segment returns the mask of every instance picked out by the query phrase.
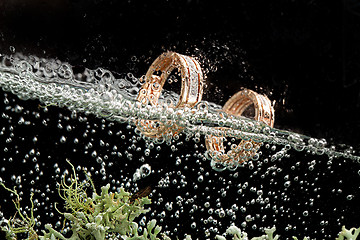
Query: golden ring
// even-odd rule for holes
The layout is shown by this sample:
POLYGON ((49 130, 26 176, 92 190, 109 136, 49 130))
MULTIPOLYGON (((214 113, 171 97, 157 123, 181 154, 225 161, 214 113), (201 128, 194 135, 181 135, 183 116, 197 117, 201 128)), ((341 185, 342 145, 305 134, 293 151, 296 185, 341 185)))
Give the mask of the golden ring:
MULTIPOLYGON (((245 116, 264 123, 272 128, 274 124, 274 109, 268 97, 264 95, 259 94, 251 90, 245 89, 238 92, 227 101, 223 107, 223 112, 236 116, 245 116)), ((224 137, 220 137, 211 135, 207 135, 205 139, 205 144, 210 156, 217 162, 228 164, 240 164, 248 160, 254 156, 260 147, 262 143, 256 142, 252 140, 242 140, 238 145, 232 144, 230 149, 226 154, 223 142, 224 137)), ((220 129, 226 131, 226 127, 217 127, 220 129)))
MULTIPOLYGON (((148 70, 144 78, 145 82, 142 86, 137 97, 137 101, 143 104, 147 104, 149 103, 154 106, 158 105, 158 101, 165 83, 173 70, 177 68, 180 72, 181 76, 181 93, 178 102, 174 108, 182 108, 187 107, 191 108, 201 101, 203 92, 203 74, 199 63, 192 57, 169 51, 159 56, 152 64, 148 70)), ((136 122, 137 127, 142 133, 144 135, 151 138, 161 138, 167 135, 173 136, 182 131, 182 128, 176 125, 171 123, 171 121, 161 122, 158 120, 147 120, 141 119, 136 122)))

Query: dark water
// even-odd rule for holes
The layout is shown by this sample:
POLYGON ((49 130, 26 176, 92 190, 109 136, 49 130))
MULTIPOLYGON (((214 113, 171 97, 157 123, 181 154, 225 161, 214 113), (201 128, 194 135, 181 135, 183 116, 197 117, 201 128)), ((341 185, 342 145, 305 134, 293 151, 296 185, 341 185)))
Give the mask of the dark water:
MULTIPOLYGON (((199 1, 160 2, 72 1, 53 1, 49 4, 38 1, 14 1, 0 4, 0 53, 7 54, 18 52, 67 61, 80 69, 103 67, 114 72, 124 73, 131 72, 138 77, 144 74, 155 57, 167 50, 198 56, 207 76, 207 88, 203 98, 221 105, 243 86, 266 94, 275 102, 275 127, 325 139, 332 144, 344 143, 359 149, 358 136, 360 125, 356 116, 360 109, 359 56, 360 50, 358 44, 359 11, 355 1, 332 2, 314 1, 247 1, 230 3, 199 1)), ((64 159, 70 159, 75 166, 91 168, 99 186, 111 182, 117 187, 128 182, 137 168, 146 163, 155 171, 147 177, 128 186, 131 191, 151 184, 154 191, 153 217, 149 212, 147 219, 157 218, 165 230, 181 237, 185 232, 204 240, 206 231, 223 233, 232 221, 251 235, 259 236, 261 228, 276 225, 278 233, 284 237, 308 235, 320 239, 334 238, 344 224, 348 227, 359 227, 359 165, 343 159, 330 159, 290 150, 290 157, 274 162, 264 160, 274 150, 263 148, 263 157, 252 167, 241 168, 233 172, 214 172, 198 153, 204 153, 204 146, 180 139, 174 150, 165 144, 151 150, 148 157, 143 151, 150 147, 142 140, 137 140, 132 128, 81 114, 72 117, 70 111, 54 107, 44 111, 37 101, 22 101, 13 95, 1 91, 1 128, 5 129, 0 137, 1 178, 9 184, 22 186, 24 204, 30 191, 36 192, 39 203, 37 213, 42 224, 51 221, 55 226, 57 219, 52 202, 57 201, 56 182, 65 169, 70 169, 64 159), (221 210, 238 209, 222 217, 221 210), (167 203, 172 203, 173 210, 166 210, 167 203), (28 123, 18 123, 22 116, 28 123), (21 183, 17 183, 17 176, 21 176, 21 183), (169 186, 162 184, 169 179, 169 186), (204 221, 210 217, 216 220, 204 221)), ((10 197, 0 203, 3 213, 12 214, 10 197)), ((8 196, 2 189, 1 196, 8 196)))

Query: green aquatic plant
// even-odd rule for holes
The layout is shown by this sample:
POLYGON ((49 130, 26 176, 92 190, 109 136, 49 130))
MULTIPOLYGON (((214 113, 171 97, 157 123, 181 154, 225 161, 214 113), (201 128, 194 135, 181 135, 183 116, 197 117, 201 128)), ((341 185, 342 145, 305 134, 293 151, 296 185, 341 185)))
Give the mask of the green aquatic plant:
MULTIPOLYGON (((4 232, 7 240, 25 239, 18 236, 26 236, 25 240, 102 240, 107 239, 138 240, 171 240, 169 237, 161 233, 161 227, 157 225, 155 219, 148 222, 146 228, 143 229, 142 234, 139 233, 138 225, 135 221, 136 218, 150 210, 144 207, 152 202, 148 197, 136 198, 122 188, 117 192, 114 193, 110 191, 110 183, 102 187, 100 195, 97 193, 94 184, 89 175, 85 173, 87 177, 86 181, 79 182, 74 166, 69 162, 72 168, 73 174, 69 179, 69 184, 66 183, 65 176, 62 177, 61 181, 58 185, 58 192, 60 196, 64 201, 64 207, 66 212, 62 213, 56 208, 58 212, 64 216, 65 221, 69 221, 71 236, 67 237, 60 231, 55 230, 50 224, 45 224, 45 229, 41 233, 37 233, 34 228, 36 221, 34 214, 33 194, 30 195, 31 208, 29 209, 30 214, 23 213, 20 204, 20 197, 15 187, 11 189, 7 187, 0 181, 0 185, 15 196, 14 204, 16 209, 16 214, 12 217, 8 219, 0 219, 0 230, 4 232), (90 198, 87 193, 89 185, 91 188, 92 194, 90 198)), ((227 229, 225 234, 216 236, 216 240, 226 240, 226 237, 232 237, 232 240, 248 240, 248 234, 235 226, 231 226, 227 229)), ((336 240, 356 240, 360 232, 360 228, 356 229, 352 228, 349 230, 343 227, 336 240)), ((265 229, 265 234, 259 237, 250 238, 252 240, 276 240, 281 239, 279 235, 274 235, 276 228, 274 227, 269 229, 265 229)), ((186 235, 185 240, 191 240, 191 235, 186 235)), ((305 236, 302 240, 309 240, 305 236)), ((293 237, 294 240, 299 238, 293 237)))
MULTIPOLYGON (((232 240, 248 240, 248 234, 236 226, 231 226, 226 230, 226 234, 233 236, 232 240)), ((274 237, 273 235, 276 229, 277 228, 273 227, 270 229, 266 228, 265 231, 265 235, 258 237, 251 238, 251 240, 277 240, 279 239, 279 235, 277 235, 274 237)), ((218 235, 216 236, 217 240, 225 240, 227 239, 223 236, 218 235)))
MULTIPOLYGON (((352 228, 349 230, 344 227, 343 225, 342 230, 339 234, 338 238, 335 239, 338 240, 356 240, 360 232, 360 228, 356 229, 357 228, 352 228)), ((247 233, 243 231, 239 228, 235 226, 231 226, 226 230, 226 234, 232 236, 232 240, 249 240, 248 235, 247 233)), ((250 239, 252 240, 279 240, 281 236, 277 235, 274 236, 274 233, 276 230, 275 226, 271 228, 265 228, 265 235, 263 235, 259 237, 254 237, 250 239)), ((216 235, 217 240, 224 240, 228 239, 221 235, 216 235)), ((303 240, 310 240, 310 238, 304 237, 303 240)), ((298 240, 298 238, 297 237, 293 237, 294 240, 298 240)))
POLYGON ((0 227, 1 231, 5 232, 6 239, 13 240, 17 239, 17 234, 24 233, 28 235, 28 240, 38 239, 38 236, 34 228, 36 222, 33 214, 34 210, 33 197, 33 193, 31 193, 30 198, 31 206, 30 213, 30 217, 22 213, 21 208, 20 201, 20 197, 15 187, 12 189, 8 188, 0 181, 0 186, 7 190, 15 195, 15 199, 12 200, 15 206, 16 210, 16 214, 8 219, 4 219, 0 220, 0 227))
POLYGON ((337 240, 341 240, 348 239, 355 240, 358 236, 360 232, 360 228, 356 229, 357 228, 346 229, 345 226, 343 226, 338 238, 335 239, 337 240))
MULTIPOLYGON (((64 207, 67 212, 61 213, 67 221, 70 221, 71 237, 66 237, 60 232, 54 229, 50 224, 46 224, 42 234, 37 234, 34 229, 35 221, 33 214, 33 207, 30 210, 31 214, 30 217, 21 214, 20 199, 16 189, 9 189, 2 182, 1 184, 5 189, 15 194, 16 198, 14 202, 17 212, 21 218, 14 217, 7 220, 2 220, 1 226, 1 230, 6 233, 6 238, 10 240, 18 239, 18 234, 24 233, 27 237, 26 240, 53 240, 57 239, 64 240, 80 240, 84 239, 91 240, 101 240, 106 238, 136 240, 157 240, 162 227, 156 225, 156 220, 152 220, 148 222, 147 226, 143 231, 142 235, 139 236, 138 225, 134 220, 139 216, 149 211, 144 206, 151 203, 149 197, 144 197, 132 200, 130 193, 121 188, 119 192, 109 192, 110 184, 106 185, 101 188, 101 193, 97 194, 93 183, 88 175, 87 180, 80 183, 74 169, 70 162, 74 174, 70 176, 70 184, 67 184, 64 176, 58 186, 58 191, 60 196, 65 202, 64 207), (87 196, 87 186, 89 182, 92 187, 92 197, 87 196)), ((160 239, 167 239, 163 234, 160 239)), ((33 206, 32 194, 30 200, 33 206)))

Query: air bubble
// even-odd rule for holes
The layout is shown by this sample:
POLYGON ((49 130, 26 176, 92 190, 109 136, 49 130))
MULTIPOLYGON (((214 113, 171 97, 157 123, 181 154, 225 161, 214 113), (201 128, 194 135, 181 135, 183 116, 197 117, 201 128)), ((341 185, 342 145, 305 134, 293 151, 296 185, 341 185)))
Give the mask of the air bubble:
POLYGON ((64 136, 63 135, 60 139, 60 143, 65 143, 66 141, 66 137, 64 136))

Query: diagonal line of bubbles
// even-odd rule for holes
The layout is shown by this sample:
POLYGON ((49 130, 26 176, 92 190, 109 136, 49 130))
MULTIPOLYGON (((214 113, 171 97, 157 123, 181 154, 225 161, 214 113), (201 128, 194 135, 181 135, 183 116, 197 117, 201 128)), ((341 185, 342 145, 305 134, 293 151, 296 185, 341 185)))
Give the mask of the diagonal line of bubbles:
MULTIPOLYGON (((201 101, 193 108, 186 108, 174 109, 166 103, 176 102, 177 94, 169 91, 165 91, 157 106, 143 105, 135 100, 141 86, 139 79, 128 73, 125 78, 117 78, 110 71, 100 68, 94 70, 86 69, 80 73, 74 73, 72 65, 53 59, 46 59, 33 56, 25 56, 19 53, 11 56, 0 55, 0 87, 5 91, 13 93, 23 100, 38 99, 42 104, 68 108, 72 111, 91 113, 98 117, 122 123, 128 123, 134 125, 136 119, 157 120, 165 124, 176 124, 184 129, 182 133, 188 138, 200 139, 201 135, 210 135, 222 137, 232 137, 236 139, 252 140, 256 142, 275 144, 283 146, 281 150, 274 154, 272 158, 277 158, 283 156, 289 150, 305 151, 315 155, 327 155, 331 158, 343 157, 360 163, 360 156, 355 155, 354 150, 350 149, 341 151, 332 146, 328 146, 325 139, 318 139, 292 132, 269 127, 263 123, 245 117, 230 115, 220 111, 221 106, 211 102, 201 101), (226 127, 226 131, 218 129, 226 127)), ((168 142, 177 137, 168 135, 161 139, 152 139, 142 136, 145 140, 150 140, 156 143, 168 142)), ((136 128, 135 133, 142 134, 136 128)))

